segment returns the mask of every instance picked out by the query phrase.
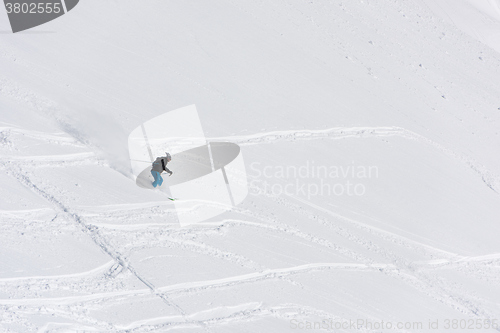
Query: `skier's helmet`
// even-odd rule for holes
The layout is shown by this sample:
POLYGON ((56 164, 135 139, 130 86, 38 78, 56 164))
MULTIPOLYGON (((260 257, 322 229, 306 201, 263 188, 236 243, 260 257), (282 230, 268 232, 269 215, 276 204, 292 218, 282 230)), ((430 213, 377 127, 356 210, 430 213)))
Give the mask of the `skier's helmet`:
POLYGON ((171 160, 171 156, 167 151, 166 153, 166 157, 169 162, 171 160))

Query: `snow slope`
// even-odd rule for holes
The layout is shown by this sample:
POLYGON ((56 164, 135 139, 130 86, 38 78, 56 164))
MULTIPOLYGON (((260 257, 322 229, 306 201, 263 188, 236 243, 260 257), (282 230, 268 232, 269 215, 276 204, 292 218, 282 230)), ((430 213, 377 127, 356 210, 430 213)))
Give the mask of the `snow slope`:
MULTIPOLYGON (((437 4, 445 13, 476 14, 453 6, 456 2, 440 0, 431 5, 427 0, 327 1, 111 1, 86 0, 65 16, 28 31, 11 35, 5 13, 0 12, 0 330, 8 332, 124 331, 223 332, 284 332, 301 330, 308 323, 364 323, 339 329, 327 326, 316 330, 394 332, 442 331, 471 332, 465 327, 446 328, 454 323, 482 325, 473 331, 495 332, 489 322, 500 322, 500 155, 500 53, 436 15, 437 4), (239 143, 246 165, 251 194, 240 205, 211 220, 182 228, 176 223, 176 210, 164 193, 136 187, 128 159, 127 136, 136 127, 155 116, 191 104, 197 106, 206 136, 212 140, 239 143), (339 184, 347 190, 347 181, 365 190, 360 196, 318 191, 339 184), (292 171, 319 171, 323 167, 340 173, 317 176, 292 171), (402 329, 372 327, 382 322, 402 323, 402 329), (356 172, 373 168, 369 177, 356 172)), ((476 5, 495 19, 497 14, 484 1, 476 5)))
POLYGON ((455 26, 459 29, 487 45, 498 52, 500 52, 500 0, 460 0, 456 1, 444 0, 424 0, 429 7, 437 16, 442 18, 447 23, 455 26))

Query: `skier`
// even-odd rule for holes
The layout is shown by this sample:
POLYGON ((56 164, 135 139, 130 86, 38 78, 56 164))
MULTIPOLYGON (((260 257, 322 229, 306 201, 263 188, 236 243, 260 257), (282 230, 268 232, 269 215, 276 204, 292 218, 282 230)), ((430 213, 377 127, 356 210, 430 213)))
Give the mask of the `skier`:
POLYGON ((153 176, 155 180, 152 185, 156 188, 157 186, 161 186, 163 181, 163 177, 162 179, 161 174, 164 170, 165 171, 171 176, 173 172, 171 171, 166 167, 167 163, 171 161, 171 156, 167 151, 165 157, 157 157, 157 159, 153 162, 152 167, 151 173, 153 176))

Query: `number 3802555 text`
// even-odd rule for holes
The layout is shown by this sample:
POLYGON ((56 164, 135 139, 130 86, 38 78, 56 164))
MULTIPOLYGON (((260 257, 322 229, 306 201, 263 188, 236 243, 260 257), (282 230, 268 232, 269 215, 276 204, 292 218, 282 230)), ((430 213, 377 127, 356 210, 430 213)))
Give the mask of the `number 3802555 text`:
POLYGON ((39 14, 46 13, 50 14, 53 13, 57 14, 61 12, 61 4, 56 2, 54 3, 7 3, 5 4, 8 14, 14 13, 16 14, 20 13, 27 14, 39 14))

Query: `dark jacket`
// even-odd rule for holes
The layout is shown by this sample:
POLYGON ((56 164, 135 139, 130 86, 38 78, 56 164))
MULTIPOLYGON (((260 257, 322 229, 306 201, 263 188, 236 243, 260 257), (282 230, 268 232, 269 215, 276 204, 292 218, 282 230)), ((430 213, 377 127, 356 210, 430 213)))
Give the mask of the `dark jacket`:
POLYGON ((171 173, 171 172, 166 166, 168 162, 166 157, 159 157, 153 162, 152 169, 154 171, 156 171, 160 173, 164 171, 171 173))

